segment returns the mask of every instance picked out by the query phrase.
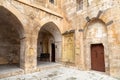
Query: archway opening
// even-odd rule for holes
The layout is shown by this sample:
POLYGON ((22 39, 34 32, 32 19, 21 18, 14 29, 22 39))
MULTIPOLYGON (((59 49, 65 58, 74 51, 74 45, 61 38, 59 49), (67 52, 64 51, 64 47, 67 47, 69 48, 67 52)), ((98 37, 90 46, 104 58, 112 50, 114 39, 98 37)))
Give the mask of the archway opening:
POLYGON ((46 63, 56 62, 60 62, 61 60, 61 49, 62 45, 61 43, 62 39, 61 38, 61 34, 58 28, 53 22, 48 22, 50 23, 45 23, 47 24, 43 25, 39 32, 38 36, 37 47, 37 65, 40 65, 46 63))
POLYGON ((0 71, 2 72, 4 70, 8 70, 12 69, 12 70, 16 68, 20 68, 21 67, 20 64, 21 66, 20 60, 21 48, 20 50, 21 46, 21 43, 20 38, 24 37, 23 36, 23 27, 22 25, 16 16, 8 10, 2 6, 0 6, 0 71))

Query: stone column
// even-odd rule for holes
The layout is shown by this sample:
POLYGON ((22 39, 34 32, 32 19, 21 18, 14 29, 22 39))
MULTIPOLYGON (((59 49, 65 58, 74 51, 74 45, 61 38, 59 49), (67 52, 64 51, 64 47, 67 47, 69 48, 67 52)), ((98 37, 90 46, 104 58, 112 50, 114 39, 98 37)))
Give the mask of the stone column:
POLYGON ((81 63, 81 67, 84 71, 86 69, 85 60, 86 57, 84 52, 85 48, 84 50, 84 43, 85 45, 84 40, 84 36, 83 32, 84 31, 80 32, 80 37, 81 35, 80 40, 80 57, 81 63))
POLYGON ((36 37, 35 37, 31 35, 29 37, 25 37, 25 38, 21 40, 21 48, 20 61, 20 67, 25 70, 25 74, 26 73, 32 72, 36 70, 37 60, 37 56, 36 58, 37 54, 37 50, 36 52, 37 48, 36 50, 37 42, 37 41, 36 37))
POLYGON ((75 63, 77 67, 84 70, 85 69, 84 56, 84 50, 83 45, 84 47, 83 36, 83 31, 80 31, 76 30, 75 37, 75 63))
POLYGON ((25 69, 25 57, 26 45, 26 37, 22 37, 24 38, 21 38, 20 43, 20 68, 25 69))
POLYGON ((76 29, 75 36, 75 63, 76 67, 80 67, 81 66, 80 62, 81 64, 80 58, 81 60, 80 53, 80 35, 78 31, 76 29))

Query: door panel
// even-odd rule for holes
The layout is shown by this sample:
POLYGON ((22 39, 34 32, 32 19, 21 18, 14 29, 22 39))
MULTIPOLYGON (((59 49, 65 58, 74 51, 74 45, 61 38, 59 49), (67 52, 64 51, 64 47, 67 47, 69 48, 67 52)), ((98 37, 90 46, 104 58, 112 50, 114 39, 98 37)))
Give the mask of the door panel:
POLYGON ((91 69, 94 70, 105 72, 105 68, 104 55, 104 46, 101 44, 91 44, 91 69))
POLYGON ((52 50, 52 57, 51 55, 52 62, 55 62, 55 44, 53 43, 51 44, 52 50))

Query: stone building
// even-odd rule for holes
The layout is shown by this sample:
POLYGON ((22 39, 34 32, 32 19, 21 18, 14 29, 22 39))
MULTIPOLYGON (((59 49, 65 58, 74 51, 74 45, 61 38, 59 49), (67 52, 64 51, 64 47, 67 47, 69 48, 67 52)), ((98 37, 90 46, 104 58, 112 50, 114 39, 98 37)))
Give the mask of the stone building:
POLYGON ((120 13, 120 0, 0 0, 0 68, 4 71, 3 66, 7 66, 6 70, 9 68, 19 67, 18 70, 5 74, 0 74, 0 78, 5 77, 21 74, 28 73, 36 72, 41 70, 40 66, 42 63, 40 62, 49 62, 62 63, 71 66, 73 66, 79 69, 86 70, 95 70, 104 72, 114 77, 120 77, 120 40, 120 13))

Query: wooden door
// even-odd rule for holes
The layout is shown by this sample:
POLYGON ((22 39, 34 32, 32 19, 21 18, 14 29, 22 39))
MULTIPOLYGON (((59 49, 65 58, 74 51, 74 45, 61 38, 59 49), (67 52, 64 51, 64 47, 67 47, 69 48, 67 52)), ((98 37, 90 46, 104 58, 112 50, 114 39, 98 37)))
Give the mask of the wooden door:
POLYGON ((91 69, 94 70, 105 72, 105 67, 104 54, 104 46, 101 44, 91 44, 91 69))
POLYGON ((51 58, 52 60, 50 61, 55 62, 55 44, 53 43, 51 44, 52 50, 52 54, 51 58))

